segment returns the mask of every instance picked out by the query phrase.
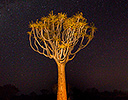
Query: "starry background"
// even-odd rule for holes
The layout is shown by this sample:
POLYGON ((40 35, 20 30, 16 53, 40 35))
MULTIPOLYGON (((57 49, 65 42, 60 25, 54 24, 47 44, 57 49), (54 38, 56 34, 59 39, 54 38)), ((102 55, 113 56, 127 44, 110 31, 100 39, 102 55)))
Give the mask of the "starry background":
POLYGON ((67 83, 80 89, 83 89, 95 87, 100 91, 112 91, 113 89, 117 89, 125 91, 128 90, 128 41, 127 43, 128 35, 128 4, 127 0, 16 0, 6 0, 6 2, 1 0, 0 3, 0 48, 1 46, 0 53, 0 86, 7 84, 12 84, 19 88, 20 92, 25 94, 29 93, 33 91, 38 92, 42 89, 51 89, 52 86, 57 83, 57 67, 55 62, 46 57, 35 52, 30 48, 28 38, 27 31, 30 30, 28 26, 31 20, 35 21, 43 16, 47 16, 52 9, 56 15, 59 12, 67 13, 69 17, 73 15, 79 11, 84 13, 84 17, 88 19, 88 23, 94 22, 98 30, 95 34, 95 37, 87 47, 79 52, 73 60, 67 63, 66 68, 66 75, 67 83))

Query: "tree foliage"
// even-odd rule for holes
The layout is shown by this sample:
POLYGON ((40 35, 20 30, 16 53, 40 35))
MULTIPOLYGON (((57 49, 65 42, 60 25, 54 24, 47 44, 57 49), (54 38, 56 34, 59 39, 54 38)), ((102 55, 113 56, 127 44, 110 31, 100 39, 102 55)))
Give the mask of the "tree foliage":
POLYGON ((47 57, 55 59, 55 61, 59 62, 60 63, 67 62, 75 57, 76 53, 80 51, 82 49, 86 47, 93 38, 94 37, 94 33, 96 29, 93 23, 89 24, 87 23, 87 19, 84 18, 82 12, 76 14, 71 17, 69 17, 68 19, 67 14, 63 13, 53 14, 53 11, 51 11, 49 15, 41 18, 39 22, 38 18, 36 22, 31 21, 29 25, 32 31, 28 32, 29 36, 30 45, 34 51, 35 51, 46 56, 47 57), (79 47, 75 50, 74 51, 75 47, 79 42, 79 47))

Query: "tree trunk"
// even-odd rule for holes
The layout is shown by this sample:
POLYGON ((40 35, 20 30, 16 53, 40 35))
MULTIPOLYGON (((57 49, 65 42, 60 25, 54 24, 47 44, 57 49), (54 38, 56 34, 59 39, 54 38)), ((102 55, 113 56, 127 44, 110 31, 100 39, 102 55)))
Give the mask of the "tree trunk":
POLYGON ((67 100, 66 86, 65 72, 65 64, 58 63, 57 66, 58 64, 58 87, 57 96, 57 100, 67 100))

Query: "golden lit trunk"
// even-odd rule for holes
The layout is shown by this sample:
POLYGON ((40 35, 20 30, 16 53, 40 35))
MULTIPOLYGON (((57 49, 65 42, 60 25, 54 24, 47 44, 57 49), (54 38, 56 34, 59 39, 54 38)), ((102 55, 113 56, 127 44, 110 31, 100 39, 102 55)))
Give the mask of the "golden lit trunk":
POLYGON ((57 100, 67 100, 66 86, 65 72, 65 64, 62 64, 58 63, 58 87, 57 96, 57 100))

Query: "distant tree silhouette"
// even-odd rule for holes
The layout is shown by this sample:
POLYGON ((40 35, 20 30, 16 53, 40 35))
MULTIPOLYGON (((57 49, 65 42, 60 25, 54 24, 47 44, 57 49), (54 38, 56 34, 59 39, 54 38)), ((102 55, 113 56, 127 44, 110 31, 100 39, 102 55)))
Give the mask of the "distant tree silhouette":
POLYGON ((37 96, 37 95, 34 91, 29 94, 31 100, 36 100, 37 96))
POLYGON ((44 95, 48 95, 49 93, 50 92, 46 89, 41 89, 43 90, 40 90, 43 96, 44 95))
POLYGON ((3 94, 3 88, 4 87, 0 86, 0 98, 2 98, 3 94))
POLYGON ((62 13, 58 13, 58 15, 54 15, 52 10, 52 12, 46 17, 42 17, 40 22, 37 18, 37 20, 35 23, 31 22, 30 25, 31 30, 32 31, 28 32, 29 36, 29 40, 31 48, 38 53, 50 58, 50 59, 54 59, 58 67, 58 85, 57 100, 67 100, 66 84, 65 73, 65 66, 67 62, 73 60, 73 59, 79 51, 87 46, 93 38, 94 36, 95 28, 93 23, 90 24, 90 26, 87 22, 87 19, 84 18, 82 12, 75 15, 69 18, 67 18, 67 15, 62 13))
POLYGON ((29 94, 32 98, 33 97, 37 96, 37 95, 34 91, 29 94))
POLYGON ((90 88, 86 89, 87 92, 91 94, 94 94, 95 95, 99 93, 98 88, 97 90, 94 86, 93 88, 90 88))
POLYGON ((5 85, 2 87, 0 87, 0 95, 4 100, 8 100, 17 93, 19 92, 19 89, 14 86, 15 85, 8 84, 6 85, 5 85))

